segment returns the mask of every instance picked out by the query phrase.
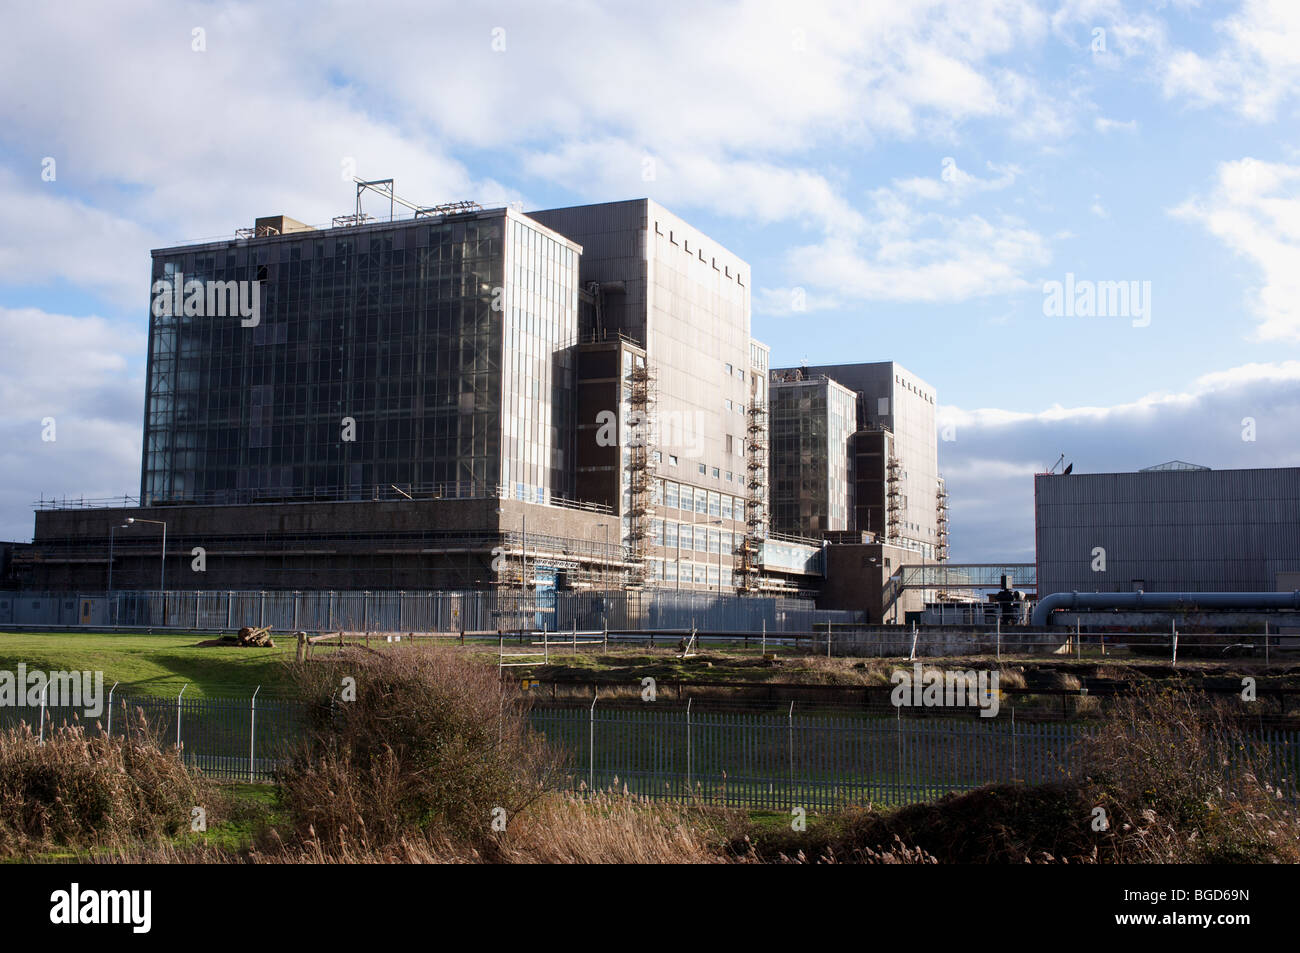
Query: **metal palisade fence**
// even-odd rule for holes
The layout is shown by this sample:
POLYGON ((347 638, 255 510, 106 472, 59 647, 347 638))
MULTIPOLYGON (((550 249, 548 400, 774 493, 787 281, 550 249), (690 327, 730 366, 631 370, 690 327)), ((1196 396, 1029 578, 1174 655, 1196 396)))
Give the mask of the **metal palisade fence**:
MULTIPOLYGON (((1090 729, 1082 723, 1017 721, 1005 711, 998 718, 887 715, 858 711, 800 711, 793 705, 778 711, 722 711, 661 702, 634 707, 602 707, 596 701, 579 708, 536 707, 530 714, 534 728, 571 755, 565 786, 575 791, 617 789, 655 799, 687 800, 738 808, 823 811, 856 804, 899 805, 920 802, 994 783, 1040 784, 1064 780, 1069 772, 1074 744, 1090 729)), ((267 781, 283 766, 304 726, 305 708, 300 701, 264 697, 190 699, 118 696, 96 718, 68 707, 0 707, 0 727, 15 727, 21 720, 46 739, 61 725, 77 723, 118 737, 141 730, 141 718, 162 745, 179 744, 185 763, 221 780, 267 781)), ((1300 771, 1300 730, 1262 727, 1256 739, 1270 751, 1276 779, 1288 779, 1287 792, 1293 796, 1300 771)))
POLYGON ((300 701, 263 696, 258 692, 246 698, 185 698, 183 692, 175 698, 115 695, 97 715, 73 706, 24 705, 0 708, 0 728, 13 728, 23 721, 44 739, 61 727, 79 725, 91 733, 103 732, 113 737, 127 737, 145 731, 164 748, 179 744, 185 763, 216 779, 255 782, 272 780, 276 771, 285 764, 293 743, 301 736, 304 708, 300 701))
POLYGON ((1014 723, 1009 719, 900 718, 852 712, 798 712, 792 704, 785 712, 730 712, 655 705, 653 709, 600 708, 595 703, 589 709, 540 709, 533 712, 535 726, 553 743, 561 744, 572 753, 570 784, 576 789, 618 789, 653 798, 688 799, 730 807, 824 810, 864 803, 905 805, 997 782, 1039 783, 1063 780, 1069 768, 1070 748, 1085 729, 1069 723, 1014 723))
POLYGON ((861 621, 861 612, 817 609, 809 599, 662 590, 637 591, 523 592, 516 590, 414 591, 224 591, 0 592, 0 625, 171 628, 186 630, 229 630, 247 626, 270 626, 278 631, 458 632, 533 629, 566 630, 575 625, 581 629, 698 629, 725 632, 808 632, 825 623, 847 624, 861 621))

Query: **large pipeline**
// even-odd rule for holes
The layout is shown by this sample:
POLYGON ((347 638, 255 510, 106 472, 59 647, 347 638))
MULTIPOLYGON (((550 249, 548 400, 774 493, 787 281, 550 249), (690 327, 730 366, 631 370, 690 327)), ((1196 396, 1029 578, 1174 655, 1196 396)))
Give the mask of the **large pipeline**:
POLYGON ((1039 601, 1032 612, 1031 625, 1038 627, 1046 626, 1052 612, 1059 609, 1085 610, 1112 609, 1147 610, 1256 609, 1261 610, 1300 609, 1300 590, 1290 592, 1142 592, 1114 593, 1062 592, 1049 595, 1039 601))

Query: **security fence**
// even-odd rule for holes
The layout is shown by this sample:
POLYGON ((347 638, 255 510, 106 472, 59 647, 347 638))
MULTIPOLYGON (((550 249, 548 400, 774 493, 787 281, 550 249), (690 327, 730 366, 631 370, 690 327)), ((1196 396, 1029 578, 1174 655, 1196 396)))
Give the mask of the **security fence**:
POLYGON ((808 632, 826 623, 849 624, 862 620, 859 612, 816 609, 809 600, 669 590, 582 592, 532 591, 174 591, 54 592, 0 592, 0 625, 234 630, 242 626, 270 626, 279 631, 459 632, 549 628, 553 631, 577 628, 644 629, 705 629, 721 632, 808 632))
POLYGON ((271 780, 288 756, 292 745, 301 735, 304 711, 300 701, 260 696, 260 692, 249 698, 199 698, 142 696, 102 698, 101 710, 88 713, 85 708, 71 705, 43 705, 35 699, 23 699, 30 704, 0 707, 0 728, 12 728, 24 722, 44 739, 61 726, 80 725, 93 734, 102 731, 115 738, 145 731, 162 746, 179 745, 185 763, 216 779, 254 782, 271 780))
MULTIPOLYGON (((530 713, 534 728, 570 755, 565 786, 574 791, 615 789, 657 799, 688 800, 736 808, 824 811, 856 804, 906 805, 994 783, 1040 784, 1063 780, 1070 771, 1074 746, 1091 727, 1079 722, 1019 722, 1005 711, 996 718, 904 715, 861 711, 800 710, 793 703, 782 711, 728 711, 660 701, 633 707, 603 707, 596 701, 580 708, 536 708, 530 713)), ((285 764, 294 742, 302 736, 305 714, 302 702, 277 698, 199 699, 120 696, 93 717, 67 706, 0 707, 0 727, 12 727, 23 720, 45 739, 60 725, 77 723, 118 736, 141 730, 142 716, 154 737, 167 746, 179 743, 185 763, 221 780, 267 781, 285 764)), ((1274 776, 1293 799, 1300 770, 1300 730, 1262 727, 1254 738, 1270 752, 1274 776)))
POLYGON ((685 799, 731 807, 820 811, 864 803, 898 805, 919 802, 997 782, 1042 783, 1063 780, 1069 769, 1071 748, 1085 729, 1069 723, 1016 724, 1010 719, 905 718, 857 713, 798 712, 792 704, 784 713, 732 712, 655 705, 639 709, 544 709, 533 712, 535 725, 553 743, 563 745, 572 755, 569 783, 577 790, 615 788, 651 798, 685 799))

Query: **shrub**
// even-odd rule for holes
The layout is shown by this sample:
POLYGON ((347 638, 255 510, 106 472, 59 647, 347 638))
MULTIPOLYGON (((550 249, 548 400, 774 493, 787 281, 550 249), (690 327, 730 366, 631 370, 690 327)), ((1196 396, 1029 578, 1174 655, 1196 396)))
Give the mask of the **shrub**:
POLYGON ((1248 863, 1300 861, 1300 816, 1286 794, 1294 792, 1294 780, 1280 777, 1265 748, 1252 740, 1248 725, 1240 712, 1193 691, 1148 689, 1114 701, 1101 728, 1078 745, 1075 773, 1093 806, 1105 809, 1109 826, 1102 844, 1118 862, 1248 863))
POLYGON ((293 834, 301 843, 352 844, 363 850, 421 837, 479 846, 491 840, 494 811, 501 808, 507 821, 555 784, 562 761, 529 726, 525 696, 500 682, 498 670, 450 649, 404 646, 381 652, 355 652, 327 661, 297 665, 294 678, 310 712, 305 740, 280 780, 282 802, 291 819, 293 834), (342 680, 355 679, 355 700, 349 700, 342 680))
POLYGON ((164 749, 139 714, 128 736, 111 738, 91 733, 78 724, 56 728, 41 743, 26 724, 0 733, 0 855, 6 856, 61 847, 112 847, 173 837, 189 829, 192 808, 199 806, 214 815, 219 803, 214 789, 184 766, 175 748, 164 749))

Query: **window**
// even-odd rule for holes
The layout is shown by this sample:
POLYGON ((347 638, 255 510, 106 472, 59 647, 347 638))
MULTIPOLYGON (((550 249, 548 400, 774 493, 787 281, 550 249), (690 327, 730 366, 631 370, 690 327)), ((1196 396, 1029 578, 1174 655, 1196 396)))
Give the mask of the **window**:
POLYGON ((681 487, 680 508, 687 511, 693 511, 694 507, 694 490, 692 486, 682 484, 681 487))
POLYGON ((728 470, 725 474, 725 479, 729 482, 733 481, 733 472, 728 470))
POLYGON ((698 471, 700 475, 706 475, 707 471, 706 465, 701 463, 702 464, 698 464, 698 471))
POLYGON ((708 512, 710 516, 716 517, 720 515, 720 494, 716 492, 710 492, 708 495, 708 512))
MULTIPOLYGON (((725 436, 725 450, 726 454, 731 455, 733 452, 733 437, 729 434, 725 436)), ((730 479, 730 472, 726 478, 730 479)), ((728 401, 729 405, 730 401, 728 401)))
POLYGON ((726 362, 725 367, 726 373, 729 375, 733 374, 734 369, 732 364, 726 362))
POLYGON ((701 489, 697 489, 695 493, 695 512, 702 514, 707 513, 707 493, 701 489))
POLYGON ((693 527, 688 524, 680 524, 679 540, 680 548, 684 550, 689 550, 693 549, 693 527))
POLYGON ((664 530, 663 545, 667 548, 675 548, 678 544, 678 524, 668 520, 664 525, 664 530))
POLYGON ((674 467, 678 465, 678 457, 675 455, 669 455, 669 465, 674 467))
POLYGON ((654 463, 662 462, 662 453, 659 451, 654 451, 652 455, 654 463))
POLYGON ((720 469, 717 467, 712 467, 711 474, 712 478, 716 479, 720 478, 720 469))
MULTIPOLYGON (((728 494, 722 494, 720 498, 720 514, 723 519, 730 520, 732 517, 732 497, 728 494)), ((731 474, 727 473, 727 478, 731 479, 731 474)))
POLYGON ((696 526, 694 532, 695 551, 705 553, 709 552, 708 541, 708 530, 704 527, 696 526))
POLYGON ((676 482, 670 481, 666 481, 664 485, 664 502, 666 506, 676 508, 679 504, 679 486, 676 482))
MULTIPOLYGON (((734 407, 733 401, 730 399, 725 399, 725 407, 727 411, 732 411, 734 407)), ((728 444, 730 441, 730 437, 728 437, 728 444)))

